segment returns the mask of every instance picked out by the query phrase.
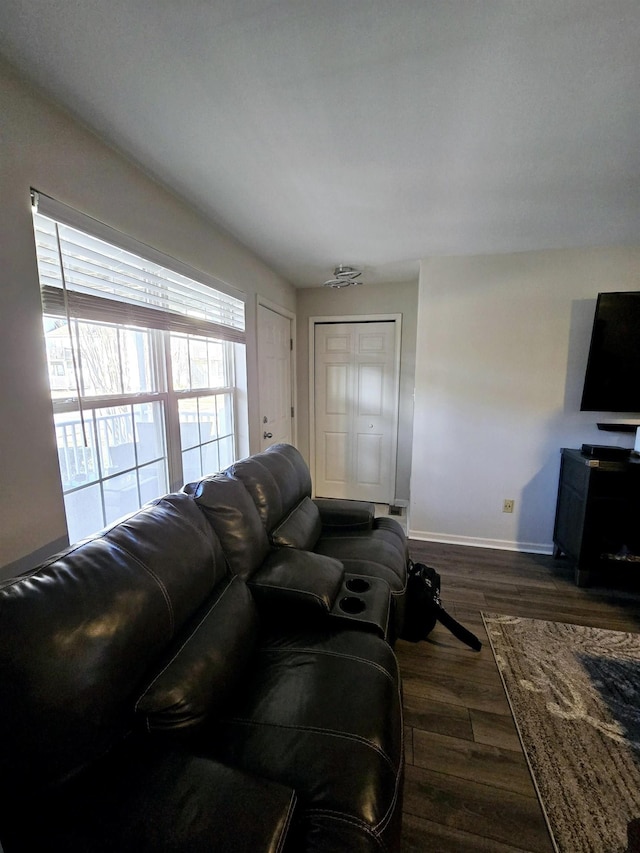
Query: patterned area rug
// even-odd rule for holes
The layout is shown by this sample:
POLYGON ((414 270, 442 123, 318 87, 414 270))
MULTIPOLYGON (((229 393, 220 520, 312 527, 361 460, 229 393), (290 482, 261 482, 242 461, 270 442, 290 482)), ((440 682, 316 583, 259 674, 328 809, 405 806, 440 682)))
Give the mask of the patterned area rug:
POLYGON ((482 614, 552 837, 559 853, 640 853, 640 635, 517 617, 482 614))

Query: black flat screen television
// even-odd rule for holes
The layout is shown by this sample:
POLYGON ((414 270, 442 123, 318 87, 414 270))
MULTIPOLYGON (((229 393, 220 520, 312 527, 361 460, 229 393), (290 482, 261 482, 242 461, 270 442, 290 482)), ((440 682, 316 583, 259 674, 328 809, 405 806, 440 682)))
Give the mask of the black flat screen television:
POLYGON ((640 413, 640 292, 612 292, 598 294, 580 410, 622 413, 640 413))

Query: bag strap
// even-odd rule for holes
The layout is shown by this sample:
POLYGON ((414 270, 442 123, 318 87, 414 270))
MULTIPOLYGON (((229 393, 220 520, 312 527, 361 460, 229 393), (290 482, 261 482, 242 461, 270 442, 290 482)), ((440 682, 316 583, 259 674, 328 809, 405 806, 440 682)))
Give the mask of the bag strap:
POLYGON ((475 651, 481 651, 482 644, 478 637, 468 630, 444 610, 439 601, 435 601, 437 620, 446 627, 456 637, 475 651))

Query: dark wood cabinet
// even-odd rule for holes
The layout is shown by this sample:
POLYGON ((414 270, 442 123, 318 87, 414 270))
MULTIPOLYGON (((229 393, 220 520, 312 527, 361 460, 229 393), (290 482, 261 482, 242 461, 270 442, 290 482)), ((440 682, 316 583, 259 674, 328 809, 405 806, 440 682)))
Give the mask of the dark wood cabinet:
POLYGON ((592 573, 616 566, 640 573, 640 458, 631 456, 617 459, 599 459, 583 454, 580 450, 562 449, 561 464, 554 534, 554 557, 564 555, 574 563, 576 583, 580 586, 588 584, 592 573))

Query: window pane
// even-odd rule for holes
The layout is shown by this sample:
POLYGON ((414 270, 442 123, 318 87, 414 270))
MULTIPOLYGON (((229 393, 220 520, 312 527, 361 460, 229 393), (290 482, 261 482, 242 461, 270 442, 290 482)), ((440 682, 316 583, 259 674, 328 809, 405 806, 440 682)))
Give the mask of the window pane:
POLYGON ((123 389, 125 393, 137 393, 157 390, 157 384, 154 380, 151 366, 149 332, 136 329, 120 329, 120 342, 122 365, 123 389))
POLYGON ((216 473, 221 470, 218 453, 218 442, 214 441, 202 447, 202 475, 204 476, 216 473))
POLYGON ((135 472, 130 472, 107 479, 103 483, 106 523, 109 524, 122 516, 135 510, 140 506, 137 478, 135 472))
POLYGON ((99 476, 98 456, 95 446, 95 433, 93 415, 92 411, 84 412, 84 422, 85 428, 83 433, 80 412, 74 412, 55 415, 55 424, 56 440, 62 484, 65 491, 97 480, 99 476))
POLYGON ((171 334, 170 338, 171 344, 171 359, 173 383, 173 389, 179 391, 190 390, 189 363, 189 354, 188 339, 184 336, 171 334))
POLYGON ((183 483, 188 483, 199 480, 202 476, 202 468, 199 447, 182 453, 183 477, 183 483))
POLYGON ((159 402, 147 403, 133 405, 133 415, 135 423, 135 431, 137 446, 137 454, 138 464, 142 464, 156 460, 162 459, 166 456, 165 447, 165 434, 163 404, 159 402))
POLYGON ((81 392, 88 396, 116 394, 122 393, 121 362, 117 327, 80 321, 74 324, 77 328, 80 348, 78 364, 81 380, 81 392))
POLYGON ((50 383, 52 399, 62 399, 77 395, 73 365, 72 342, 69 336, 69 327, 66 319, 43 316, 43 322, 50 383))
POLYGON ((232 463, 234 458, 235 443, 233 434, 232 393, 212 394, 179 401, 181 440, 181 446, 183 451, 184 481, 190 482, 204 476, 218 472, 232 463), (228 429, 231 433, 226 435, 220 448, 218 439, 221 422, 223 429, 228 429))
POLYGON ((233 416, 233 402, 231 394, 226 393, 217 395, 217 414, 218 436, 232 435, 234 430, 233 425, 234 421, 233 416))
POLYGON ((188 448, 197 446, 200 442, 200 435, 198 419, 198 402, 196 398, 182 400, 178 401, 181 443, 181 448, 184 450, 188 448))
POLYGON ((200 428, 200 437, 201 443, 209 441, 217 436, 216 413, 216 396, 207 396, 198 398, 198 412, 200 428))
POLYGON ((100 485, 96 484, 89 487, 80 489, 74 492, 65 495, 64 499, 68 530, 70 542, 73 543, 101 529, 105 524, 103 516, 100 485))
POLYGON ((229 436, 224 438, 223 438, 218 442, 219 458, 219 470, 223 470, 230 466, 235 460, 235 455, 234 436, 229 436))
POLYGON ((150 392, 158 390, 158 384, 154 376, 150 351, 150 333, 146 330, 127 328, 81 321, 72 321, 72 338, 66 319, 45 317, 44 325, 49 371, 49 378, 53 400, 77 395, 76 377, 74 371, 73 350, 76 349, 76 363, 79 374, 80 389, 82 396, 110 395, 124 393, 150 392), (77 352, 78 341, 81 348, 77 352))
POLYGON ((168 492, 168 484, 166 468, 166 464, 163 460, 142 467, 138 470, 141 504, 144 504, 153 499, 162 496, 168 492))
POLYGON ((209 380, 208 362, 207 343, 206 339, 194 337, 189 339, 190 366, 191 381, 190 386, 192 390, 211 387, 209 380))
POLYGON ((223 342, 208 340, 208 347, 209 379, 209 387, 213 388, 226 386, 228 383, 225 377, 225 348, 223 342))
POLYGON ((195 336, 185 336, 171 333, 171 351, 173 382, 173 389, 180 391, 224 387, 229 384, 228 351, 228 344, 222 341, 195 336))
POLYGON ((135 467, 135 450, 132 411, 130 406, 113 406, 95 410, 98 438, 103 476, 135 467))

